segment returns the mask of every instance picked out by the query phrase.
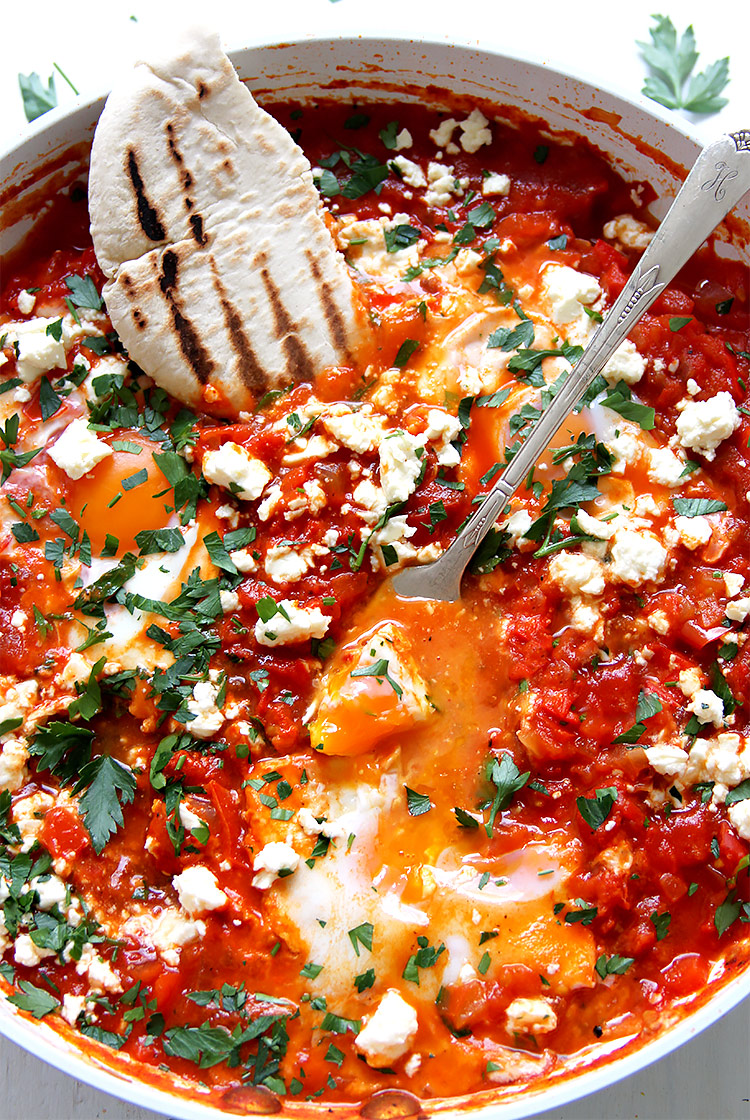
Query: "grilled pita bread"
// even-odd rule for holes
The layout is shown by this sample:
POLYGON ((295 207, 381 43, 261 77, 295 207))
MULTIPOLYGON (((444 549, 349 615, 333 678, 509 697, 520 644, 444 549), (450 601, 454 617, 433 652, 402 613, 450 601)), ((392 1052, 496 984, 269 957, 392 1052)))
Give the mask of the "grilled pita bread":
POLYGON ((193 31, 163 62, 137 63, 128 80, 110 95, 96 129, 91 156, 89 202, 94 249, 107 279, 103 293, 111 319, 132 359, 172 395, 190 405, 228 417, 251 407, 264 392, 299 379, 311 379, 326 365, 352 364, 358 341, 366 328, 351 276, 328 231, 307 159, 282 126, 258 106, 241 82, 214 33, 193 31))

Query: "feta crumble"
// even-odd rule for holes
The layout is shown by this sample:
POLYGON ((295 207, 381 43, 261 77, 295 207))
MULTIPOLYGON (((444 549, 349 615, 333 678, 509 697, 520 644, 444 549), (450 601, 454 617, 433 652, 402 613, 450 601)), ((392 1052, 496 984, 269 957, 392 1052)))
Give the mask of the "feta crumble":
POLYGON ((283 599, 277 605, 285 611, 287 618, 280 611, 267 621, 259 619, 255 627, 255 639, 259 644, 271 647, 299 642, 312 638, 323 638, 327 632, 331 619, 316 607, 301 607, 293 600, 283 599))
POLYGON ((712 723, 717 727, 721 727, 724 719, 724 707, 722 699, 710 689, 699 689, 694 693, 687 709, 694 713, 701 724, 712 723))
POLYGON ((60 469, 64 471, 71 480, 78 480, 95 468, 102 461, 113 454, 112 448, 91 431, 85 418, 79 417, 71 422, 48 451, 50 457, 60 469))
POLYGON ((652 532, 640 532, 624 527, 616 531, 612 553, 612 561, 611 570, 614 577, 623 582, 633 585, 660 580, 663 576, 668 555, 667 551, 659 542, 652 532))
POLYGON ((202 469, 207 481, 228 489, 237 488, 233 491, 241 500, 252 501, 260 497, 265 487, 273 476, 264 464, 258 459, 251 456, 246 449, 236 443, 229 441, 214 451, 208 451, 203 458, 202 469))
POLYGON ((208 739, 219 732, 225 720, 224 712, 215 704, 222 686, 212 680, 197 682, 193 688, 193 696, 187 702, 188 711, 196 717, 188 722, 187 727, 191 734, 200 739, 208 739))
POLYGON ((180 905, 190 916, 222 907, 227 901, 227 896, 219 887, 215 876, 211 870, 205 867, 196 865, 187 868, 180 874, 173 876, 172 884, 178 895, 180 905))
POLYGON ((389 1066, 405 1054, 410 1048, 418 1029, 418 1021, 417 1014, 413 1007, 404 1000, 397 991, 391 989, 386 992, 374 1013, 368 1017, 364 1026, 355 1039, 355 1046, 365 1057, 367 1064, 374 1068, 381 1068, 389 1066))
POLYGON ((424 173, 420 165, 404 156, 398 155, 391 161, 401 174, 403 182, 409 186, 415 188, 425 187, 427 183, 424 173))
POLYGON ((492 143, 492 135, 488 120, 480 110, 474 109, 468 117, 460 123, 461 134, 460 143, 464 151, 468 153, 475 153, 482 145, 488 145, 492 143))
POLYGON ((253 863, 254 876, 251 885, 261 890, 268 890, 280 876, 280 872, 293 873, 299 865, 299 854, 288 844, 284 842, 269 842, 255 857, 253 863))
POLYGON ((415 489, 422 467, 422 456, 424 452, 419 438, 399 430, 388 435, 382 442, 379 449, 380 471, 380 480, 383 492, 388 504, 405 501, 415 489))
POLYGON ((509 194, 511 182, 507 175, 500 173, 492 173, 484 177, 482 184, 482 194, 485 196, 506 196, 509 194))
POLYGON ((709 461, 713 460, 719 444, 733 433, 740 424, 740 416, 730 392, 722 391, 705 401, 689 401, 682 410, 678 418, 676 427, 679 440, 683 446, 703 455, 709 461))
POLYGON ((537 1034, 548 1033, 555 1030, 557 1026, 557 1016, 549 1001, 541 998, 517 998, 511 1002, 506 1011, 506 1024, 509 1033, 537 1034))

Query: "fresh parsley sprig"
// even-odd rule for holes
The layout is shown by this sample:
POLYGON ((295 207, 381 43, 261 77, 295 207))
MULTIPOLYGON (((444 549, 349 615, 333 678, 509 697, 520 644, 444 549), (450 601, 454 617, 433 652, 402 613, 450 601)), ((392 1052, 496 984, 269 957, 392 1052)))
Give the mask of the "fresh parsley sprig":
POLYGON ((642 91, 645 96, 670 109, 683 109, 700 114, 715 114, 728 103, 726 98, 719 96, 729 82, 729 57, 724 57, 711 64, 702 72, 693 74, 699 56, 692 24, 679 36, 669 17, 656 14, 652 17, 655 22, 649 30, 651 42, 637 42, 641 54, 652 72, 646 79, 642 91))

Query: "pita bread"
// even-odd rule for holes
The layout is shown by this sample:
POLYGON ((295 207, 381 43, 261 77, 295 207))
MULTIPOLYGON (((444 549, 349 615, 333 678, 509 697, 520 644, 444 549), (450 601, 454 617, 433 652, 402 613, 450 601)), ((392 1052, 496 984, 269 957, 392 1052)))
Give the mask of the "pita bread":
POLYGON ((214 33, 193 31, 167 59, 137 63, 128 80, 109 96, 96 130, 91 156, 89 203, 94 249, 107 279, 103 294, 114 325, 133 360, 172 395, 191 406, 227 416, 251 407, 264 392, 299 379, 311 379, 326 365, 351 364, 366 326, 353 280, 328 231, 308 160, 283 127, 258 106, 240 80, 214 33))

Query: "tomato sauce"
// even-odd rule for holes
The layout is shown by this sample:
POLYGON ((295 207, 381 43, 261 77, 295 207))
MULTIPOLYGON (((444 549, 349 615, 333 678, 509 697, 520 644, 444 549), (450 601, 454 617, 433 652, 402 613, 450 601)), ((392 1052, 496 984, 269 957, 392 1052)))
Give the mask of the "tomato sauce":
MULTIPOLYGON (((425 432, 428 404, 459 410, 461 394, 447 389, 438 402, 397 360, 405 342, 417 343, 414 369, 425 373, 450 293, 440 268, 429 267, 407 282, 361 284, 374 332, 365 380, 347 367, 326 370, 315 385, 299 384, 236 423, 195 417, 186 470, 197 480, 205 456, 231 440, 267 466, 279 491, 275 509, 242 502, 234 522, 220 520, 228 492, 202 483, 192 515, 205 532, 245 531, 254 566, 236 585, 237 607, 196 625, 224 688, 221 704, 240 713, 211 738, 190 737, 190 721, 171 718, 192 694, 158 689, 145 667, 120 688, 114 664, 104 701, 89 719, 95 759, 105 754, 133 772, 133 789, 111 838, 97 851, 76 797, 58 797, 60 781, 32 759, 13 803, 43 793, 34 859, 49 853, 55 871, 86 904, 93 942, 120 981, 90 997, 90 981, 62 951, 49 952, 32 968, 6 952, 8 991, 32 984, 59 1005, 63 994, 88 997, 70 1033, 139 1063, 139 1076, 204 1084, 230 1110, 262 1087, 293 1099, 356 1103, 385 1088, 405 1089, 426 1101, 462 1094, 510 1094, 529 1081, 567 1076, 567 1058, 586 1052, 589 1065, 605 1059, 597 1044, 642 1045, 746 966, 750 849, 705 783, 681 789, 650 766, 646 749, 686 733, 679 672, 697 667, 707 682, 722 660, 733 706, 726 729, 748 736, 746 631, 728 624, 724 572, 750 579, 746 494, 750 491, 747 415, 689 483, 689 498, 716 500, 729 511, 704 551, 676 550, 665 581, 637 588, 608 581, 597 602, 607 637, 571 626, 566 597, 528 541, 467 577, 460 605, 398 600, 362 542, 348 448, 338 445, 321 459, 288 461, 311 401, 374 400, 387 381, 386 409, 412 436, 425 432), (558 874, 548 907, 530 887, 488 932, 477 966, 432 991, 430 965, 422 965, 417 1066, 370 1067, 354 1040, 376 1004, 361 1000, 361 1015, 327 1002, 289 912, 252 884, 257 855, 315 788, 371 782, 391 767, 401 775, 398 790, 377 831, 379 890, 447 922, 435 885, 458 869, 478 878, 522 874, 538 883, 558 874), (404 630, 436 715, 405 729, 395 721, 370 742, 370 710, 349 712, 351 752, 319 751, 311 738, 309 705, 344 649, 347 680, 361 641, 385 620, 404 630), (141 931, 176 903, 172 878, 197 865, 211 869, 227 905, 201 914, 202 935, 160 955, 141 931), (330 618, 325 644, 263 645, 256 637, 263 604, 286 596, 330 618), (330 553, 325 570, 314 567, 281 594, 263 568, 270 549, 317 547, 330 553), (515 1001, 546 1001, 556 1014, 552 1031, 508 1033, 505 1024, 515 1001), (288 517, 292 501, 314 479, 327 492, 324 512, 288 517), (490 767, 510 757, 520 785, 504 799, 490 767), (648 629, 647 619, 658 611, 666 618, 664 633, 648 629), (416 814, 402 787, 430 802, 416 814), (631 736, 645 694, 651 707, 631 736)), ((639 254, 602 237, 603 225, 624 212, 644 217, 632 191, 591 148, 493 122, 493 145, 448 157, 463 193, 449 205, 431 205, 391 165, 378 191, 325 197, 332 229, 348 214, 360 221, 406 212, 428 258, 444 255, 482 195, 485 172, 509 176, 510 193, 489 198, 494 216, 471 245, 510 241, 507 271, 533 288, 557 238, 557 262, 596 278, 609 305, 621 289, 639 254)), ((701 385, 701 399, 727 390, 740 405, 747 397, 750 339, 746 269, 703 249, 632 332, 649 368, 633 393, 655 413, 651 437, 664 445, 674 436, 689 378, 701 385)), ((66 509, 87 533, 94 553, 126 562, 140 532, 164 527, 180 498, 155 463, 179 420, 180 403, 167 400, 149 427, 147 388, 136 391, 139 420, 102 432, 114 454, 82 480, 72 481, 42 453, 4 480, 4 506, 66 509), (146 466, 142 488, 122 489, 122 480, 146 466)), ((26 518, 39 537, 19 558, 3 517, 5 552, 0 568, 0 672, 53 689, 71 653, 97 626, 96 610, 72 623, 77 590, 44 553, 60 535, 58 520, 26 518), (18 609, 29 617, 24 629, 10 622, 18 609)), ((413 549, 445 549, 493 479, 487 477, 514 437, 510 413, 470 404, 459 465, 451 472, 426 453, 423 475, 402 506, 413 549)), ((436 113, 419 106, 330 106, 270 106, 316 167, 348 175, 337 151, 391 160, 379 139, 395 116, 414 141, 404 154, 424 167, 435 158, 436 113)), ((38 306, 64 307, 70 274, 104 282, 91 249, 83 185, 63 197, 4 277, 0 313, 14 319, 21 291, 34 289, 38 306)), ((524 508, 539 518, 551 485, 565 470, 548 458, 524 496, 524 508)), ((152 615, 163 649, 187 639, 188 616, 152 615)), ((35 446, 43 415, 37 390, 21 405, 23 446, 35 446)), ((370 675, 365 704, 395 707, 394 687, 370 675)), ((385 986, 404 988, 420 926, 385 986)), ((45 717, 60 720, 86 690, 81 677, 45 717)), ((376 925, 374 950, 351 958, 352 973, 380 967, 376 925)), ((517 410, 540 388, 506 376, 517 410)), ((80 338, 67 350, 68 372, 92 353, 80 338)), ((319 836, 307 839, 303 859, 324 865, 319 836)), ((6 878, 19 840, 4 833, 6 878)), ((72 396, 59 415, 68 423, 84 411, 72 396)), ((627 480, 659 493, 637 464, 627 480)), ((600 492, 621 484, 608 474, 600 492)), ((377 464, 377 449, 358 458, 377 464)))

